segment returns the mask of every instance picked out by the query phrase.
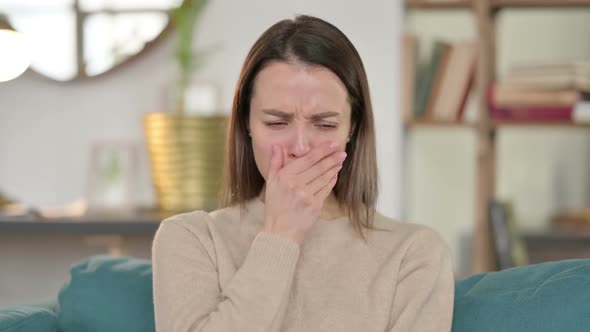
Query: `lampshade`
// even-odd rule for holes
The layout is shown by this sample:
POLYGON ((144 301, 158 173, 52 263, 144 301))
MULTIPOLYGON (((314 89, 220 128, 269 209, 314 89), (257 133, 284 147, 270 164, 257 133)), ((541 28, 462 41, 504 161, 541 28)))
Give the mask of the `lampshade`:
POLYGON ((30 51, 24 36, 10 28, 4 16, 0 15, 0 50, 2 50, 0 53, 0 82, 3 82, 11 80, 19 76, 27 69, 30 64, 30 51))

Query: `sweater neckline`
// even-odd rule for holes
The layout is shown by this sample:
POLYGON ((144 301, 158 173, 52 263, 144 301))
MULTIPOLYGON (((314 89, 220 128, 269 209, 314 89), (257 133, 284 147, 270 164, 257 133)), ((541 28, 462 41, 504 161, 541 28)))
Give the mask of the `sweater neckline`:
MULTIPOLYGON (((264 222, 265 204, 259 197, 255 197, 250 200, 246 203, 247 212, 253 216, 258 221, 263 224, 264 222)), ((326 219, 320 218, 314 225, 325 225, 340 224, 341 222, 348 221, 348 216, 342 216, 330 219, 326 219)))

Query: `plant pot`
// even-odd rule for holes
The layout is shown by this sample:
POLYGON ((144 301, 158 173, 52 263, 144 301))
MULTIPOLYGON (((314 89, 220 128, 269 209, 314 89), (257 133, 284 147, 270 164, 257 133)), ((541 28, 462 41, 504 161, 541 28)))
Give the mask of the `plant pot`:
POLYGON ((209 211, 217 208, 223 172, 224 151, 225 139, 228 117, 221 116, 177 115, 172 113, 148 113, 144 118, 144 127, 151 168, 151 173, 156 196, 157 207, 160 211, 171 212, 180 212, 196 210, 204 210, 209 211))

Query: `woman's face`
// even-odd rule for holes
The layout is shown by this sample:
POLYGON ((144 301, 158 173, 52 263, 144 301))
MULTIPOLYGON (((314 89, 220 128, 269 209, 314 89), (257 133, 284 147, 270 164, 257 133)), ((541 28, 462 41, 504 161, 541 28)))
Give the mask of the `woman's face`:
POLYGON ((254 81, 253 95, 251 99, 249 125, 255 161, 260 172, 266 181, 273 143, 283 147, 284 166, 305 155, 315 147, 326 141, 333 141, 339 144, 340 150, 344 151, 351 127, 351 111, 346 88, 338 77, 332 71, 320 66, 308 66, 303 64, 280 62, 271 62, 259 72, 254 81))

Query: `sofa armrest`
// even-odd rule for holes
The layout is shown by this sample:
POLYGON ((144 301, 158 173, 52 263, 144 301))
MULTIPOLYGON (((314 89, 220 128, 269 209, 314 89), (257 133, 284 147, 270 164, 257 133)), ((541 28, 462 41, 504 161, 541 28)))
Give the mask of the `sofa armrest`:
POLYGON ((32 305, 22 305, 13 307, 5 308, 0 309, 0 332, 56 332, 58 328, 57 314, 48 307, 32 305))

